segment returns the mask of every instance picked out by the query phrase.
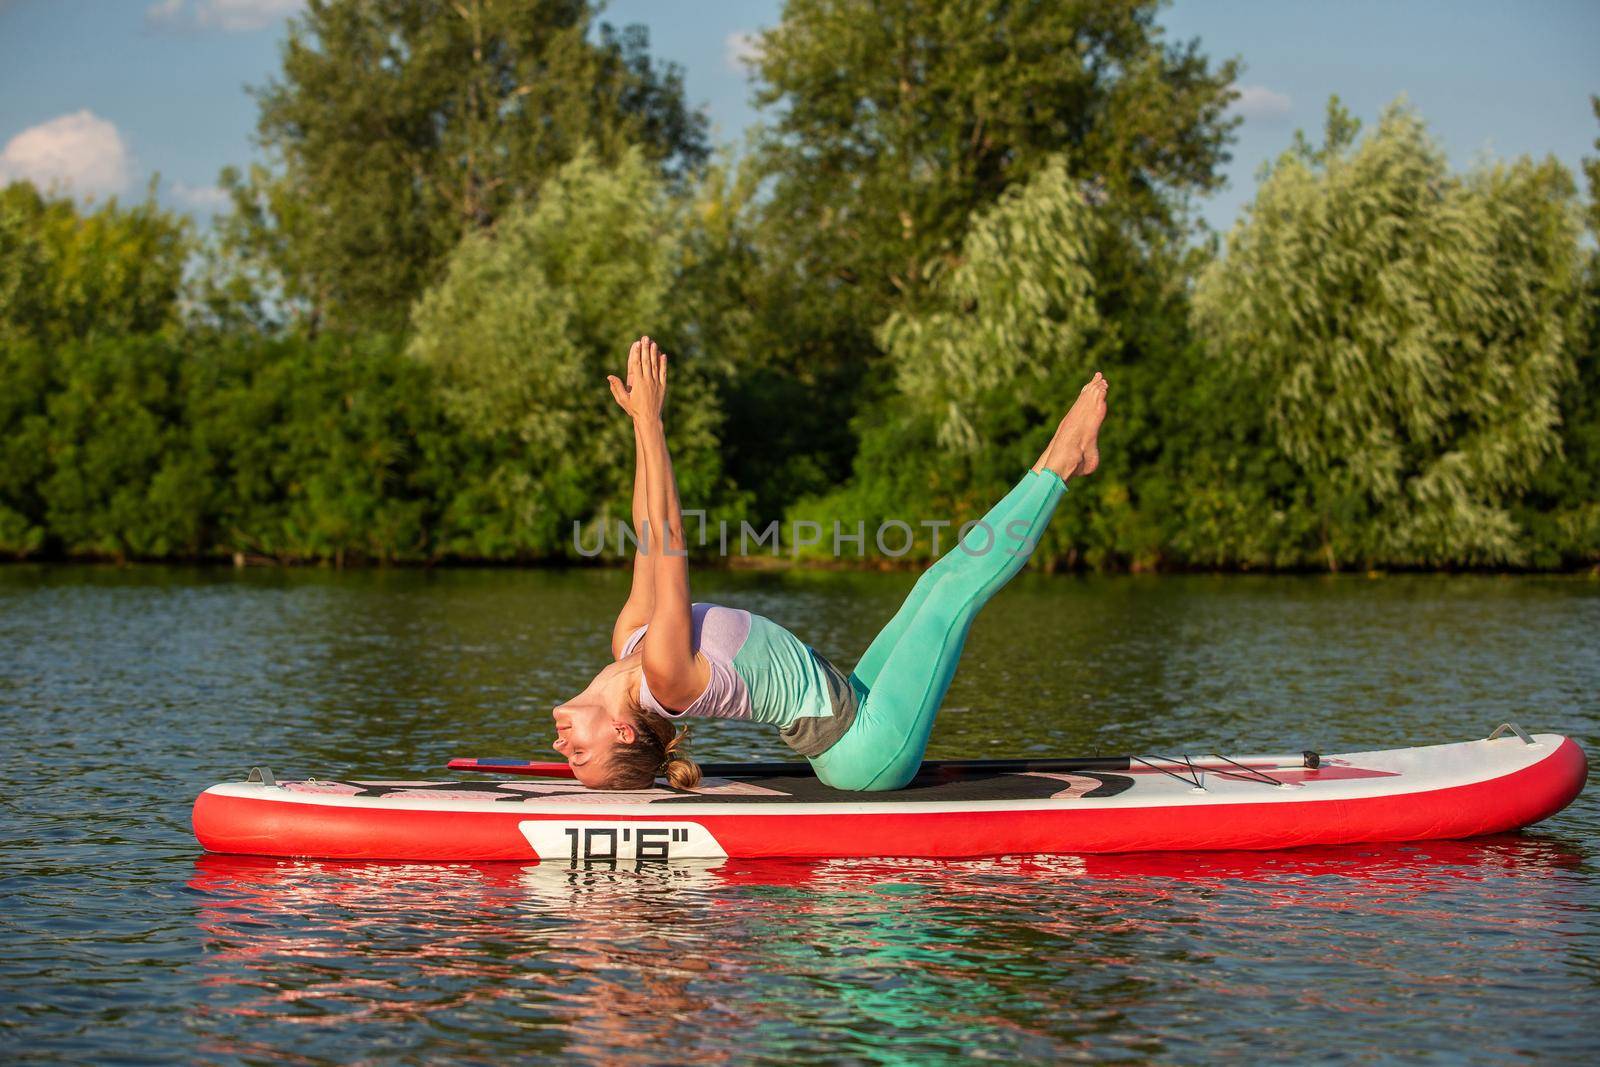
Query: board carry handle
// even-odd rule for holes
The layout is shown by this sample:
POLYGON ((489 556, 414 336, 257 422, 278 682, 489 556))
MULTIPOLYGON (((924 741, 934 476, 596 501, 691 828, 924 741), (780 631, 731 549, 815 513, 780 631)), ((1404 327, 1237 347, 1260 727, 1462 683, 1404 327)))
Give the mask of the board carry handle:
POLYGON ((1493 741, 1508 733, 1511 733, 1528 745, 1537 747, 1537 742, 1522 728, 1518 724, 1510 722, 1504 722, 1494 729, 1487 739, 1493 741))

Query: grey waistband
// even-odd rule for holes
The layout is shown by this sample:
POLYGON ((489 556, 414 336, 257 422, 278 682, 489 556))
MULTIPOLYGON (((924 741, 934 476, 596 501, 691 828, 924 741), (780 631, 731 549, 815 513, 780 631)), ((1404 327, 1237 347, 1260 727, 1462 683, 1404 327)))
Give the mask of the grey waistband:
POLYGON ((847 677, 821 655, 812 650, 812 655, 826 677, 832 714, 828 716, 804 716, 780 731, 780 736, 791 749, 804 757, 813 758, 819 756, 830 748, 847 732, 854 721, 858 708, 857 696, 847 677))

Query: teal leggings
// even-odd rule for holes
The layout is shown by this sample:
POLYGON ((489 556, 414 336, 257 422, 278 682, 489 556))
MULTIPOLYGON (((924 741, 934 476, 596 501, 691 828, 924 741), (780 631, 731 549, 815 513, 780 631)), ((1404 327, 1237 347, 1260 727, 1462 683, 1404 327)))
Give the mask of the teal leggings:
POLYGON ((834 745, 810 761, 820 780, 832 787, 851 790, 894 790, 908 785, 920 766, 937 713, 955 674, 969 628, 986 602, 1024 566, 1066 488, 1054 471, 1030 472, 960 542, 922 575, 893 619, 875 638, 849 678, 858 699, 858 711, 852 726, 834 745))

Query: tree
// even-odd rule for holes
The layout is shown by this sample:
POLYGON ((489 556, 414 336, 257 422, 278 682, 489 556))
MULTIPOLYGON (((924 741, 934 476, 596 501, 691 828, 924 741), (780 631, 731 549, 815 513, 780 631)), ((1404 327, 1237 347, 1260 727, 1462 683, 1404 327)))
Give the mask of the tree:
POLYGON ((431 536, 441 509, 439 501, 468 477, 468 463, 441 440, 449 434, 432 389, 431 373, 406 356, 399 341, 383 336, 351 338, 330 334, 311 340, 295 335, 265 339, 245 334, 210 336, 191 365, 185 418, 192 451, 208 457, 213 471, 209 484, 207 551, 295 561, 386 561, 431 559, 439 554, 431 536))
POLYGON ((313 0, 290 25, 280 78, 259 90, 259 142, 275 157, 275 167, 223 172, 237 209, 227 231, 238 262, 254 270, 269 266, 286 298, 299 306, 310 322, 391 330, 403 325, 410 305, 436 277, 444 257, 466 235, 484 230, 514 204, 532 197, 545 177, 589 143, 607 161, 635 143, 666 175, 679 175, 705 158, 704 115, 685 108, 680 70, 651 64, 642 28, 594 27, 594 10, 582 0, 313 0))
POLYGON ((207 455, 190 448, 183 416, 185 347, 175 336, 146 335, 121 338, 103 336, 66 343, 52 352, 53 387, 46 401, 47 416, 41 435, 49 466, 40 486, 50 535, 69 553, 125 559, 196 555, 202 548, 211 469, 207 455))
MULTIPOLYGON (((1579 326, 1572 339, 1573 373, 1560 392, 1561 461, 1543 467, 1518 518, 1530 531, 1534 564, 1544 567, 1579 564, 1593 566, 1600 562, 1600 249, 1591 246, 1586 255, 1579 326)), ((1582 161, 1590 195, 1584 215, 1591 241, 1600 242, 1600 155, 1582 161)), ((1591 96, 1591 109, 1600 120, 1600 96, 1591 96)))
POLYGON ((1375 132, 1357 143, 1358 124, 1333 99, 1323 146, 1301 139, 1272 165, 1245 216, 1229 234, 1227 253, 1203 272, 1195 296, 1196 319, 1214 357, 1255 378, 1256 394, 1236 400, 1265 407, 1274 445, 1297 469, 1317 542, 1304 548, 1331 568, 1352 563, 1431 565, 1516 563, 1524 556, 1510 508, 1558 446, 1558 389, 1572 372, 1567 349, 1579 262, 1571 178, 1555 160, 1491 164, 1457 177, 1415 113, 1398 104, 1385 111, 1375 132))
MULTIPOLYGON (((630 339, 648 332, 675 352, 676 318, 667 300, 681 260, 682 220, 662 181, 639 150, 628 150, 614 168, 583 152, 549 179, 535 205, 511 210, 492 231, 469 236, 452 255, 443 280, 416 305, 411 354, 435 370, 446 408, 468 438, 489 450, 490 465, 449 513, 454 532, 441 534, 449 551, 481 556, 546 555, 570 550, 572 521, 625 515, 635 453, 626 420, 615 410, 605 379, 622 365, 630 339)), ((672 429, 679 485, 686 502, 704 501, 720 483, 716 431, 719 419, 715 400, 692 362, 679 364, 674 386, 672 429)))
POLYGON ((50 391, 50 361, 40 343, 32 338, 0 337, 0 555, 23 557, 39 552, 45 545, 47 529, 41 487, 50 467, 46 441, 49 428, 46 404, 50 391))
POLYGON ((1031 181, 1011 189, 973 220, 955 264, 937 273, 921 310, 895 312, 877 332, 896 392, 882 410, 886 419, 865 432, 852 486, 802 511, 828 528, 832 519, 879 521, 913 515, 960 521, 976 518, 1031 464, 1050 436, 1068 400, 1092 371, 1104 331, 1095 304, 1091 253, 1103 221, 1084 198, 1064 159, 1051 159, 1031 181))
MULTIPOLYGON (((179 320, 178 294, 184 264, 192 246, 187 222, 158 208, 152 199, 126 209, 113 200, 92 210, 82 209, 70 198, 42 196, 29 182, 15 182, 0 190, 0 554, 29 555, 45 549, 49 524, 46 486, 57 432, 50 403, 62 375, 62 349, 78 341, 158 334, 173 329, 179 320)), ((85 401, 114 404, 113 397, 85 401)))
MULTIPOLYGON (((1144 243, 1182 227, 1184 195, 1217 187, 1234 119, 1226 116, 1235 64, 1211 65, 1194 42, 1173 45, 1162 38, 1153 0, 1100 0, 1065 5, 1037 0, 953 0, 885 5, 859 0, 790 0, 780 24, 759 40, 757 101, 774 112, 756 161, 772 185, 761 243, 772 270, 763 302, 781 311, 782 356, 773 373, 801 378, 829 397, 806 436, 830 445, 813 464, 826 480, 844 479, 855 441, 836 430, 888 395, 872 333, 893 311, 917 311, 938 262, 955 258, 970 220, 1014 184, 1025 182, 1064 151, 1069 174, 1120 223, 1105 229, 1097 259, 1114 257, 1117 244, 1144 243)), ((1118 268, 1137 275, 1138 263, 1118 268)))
POLYGON ((1086 370, 1093 336, 1100 323, 1092 298, 1094 285, 1090 261, 1098 221, 1058 156, 1025 185, 1009 190, 994 207, 979 214, 964 240, 958 264, 935 279, 924 311, 893 313, 877 334, 893 366, 898 394, 913 417, 930 420, 941 466, 993 449, 1023 414, 1030 421, 1051 410, 1060 386, 1052 383, 1065 364, 1086 370), (1041 412, 1040 394, 1048 394, 1041 412))
POLYGON ((114 199, 91 211, 81 210, 73 199, 42 196, 30 182, 14 182, 0 190, 0 339, 26 337, 50 344, 97 334, 109 336, 150 333, 177 325, 182 271, 192 247, 188 221, 160 209, 152 198, 126 209, 114 199))

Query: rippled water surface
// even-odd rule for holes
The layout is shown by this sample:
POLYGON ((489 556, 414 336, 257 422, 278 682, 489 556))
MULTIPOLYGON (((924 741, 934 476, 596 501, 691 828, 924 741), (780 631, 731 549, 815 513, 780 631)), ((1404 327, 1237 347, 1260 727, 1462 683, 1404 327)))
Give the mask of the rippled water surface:
MULTIPOLYGON (((354 864, 205 856, 193 843, 187 813, 197 791, 263 763, 280 775, 440 776, 450 755, 541 755, 550 737, 548 709, 602 664, 625 573, 481 571, 355 573, 0 567, 0 742, 6 846, 0 857, 0 1054, 8 1059, 327 1063, 488 1062, 555 1054, 575 1063, 843 1061, 897 1063, 1073 1059, 1194 1062, 1237 1059, 1591 1062, 1600 1051, 1600 806, 1591 787, 1569 810, 1524 834, 1462 842, 1260 853, 804 863, 752 862, 574 873, 513 864, 354 864)), ((1593 754, 1600 731, 1600 581, 1550 578, 1056 578, 1025 575, 981 617, 934 737, 932 757, 1180 750, 1342 750, 1468 739, 1507 719, 1577 737, 1593 754)), ((773 616, 837 661, 850 664, 910 585, 910 575, 728 575, 699 579, 696 594, 773 616)), ((717 723, 697 735, 701 756, 781 758, 785 750, 756 726, 717 723)))

